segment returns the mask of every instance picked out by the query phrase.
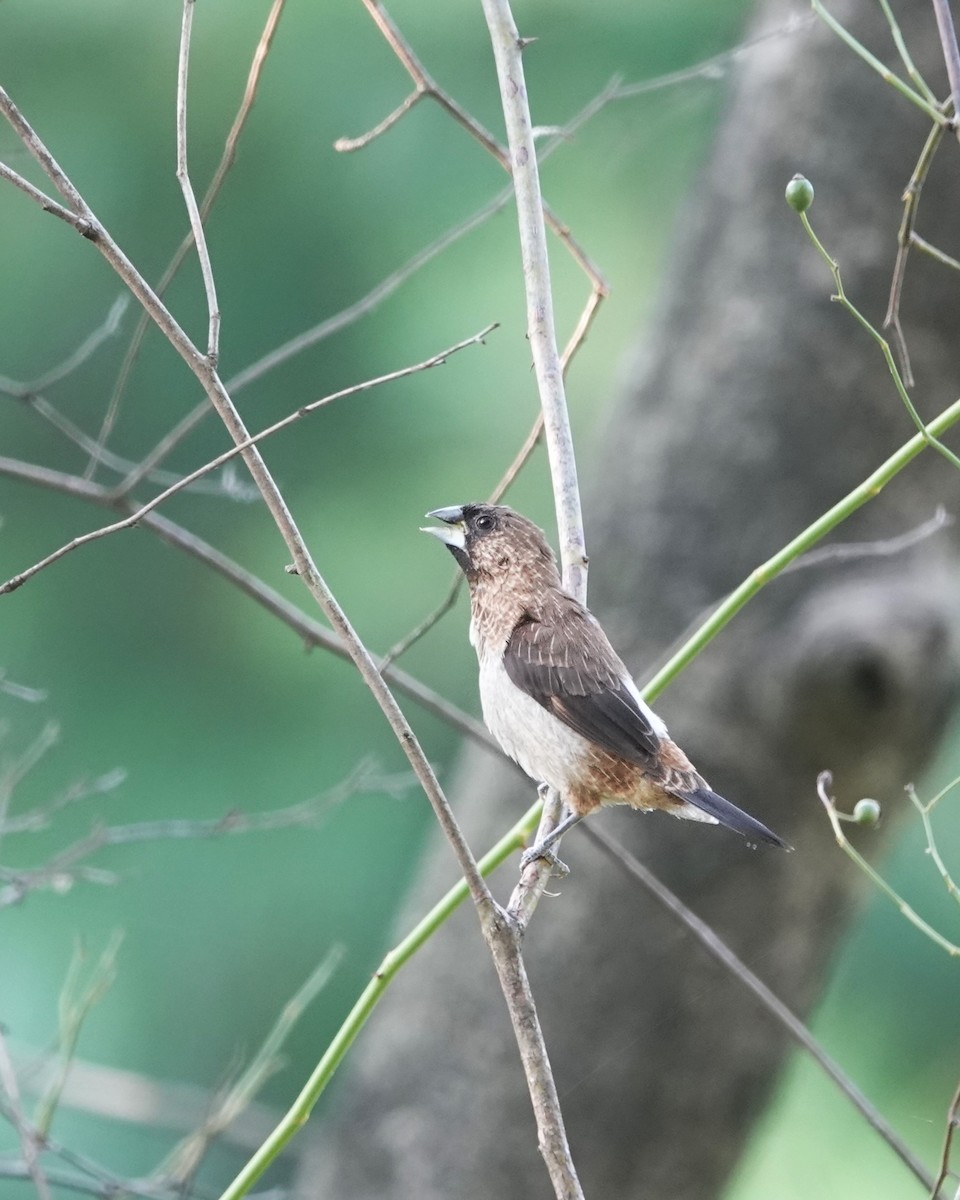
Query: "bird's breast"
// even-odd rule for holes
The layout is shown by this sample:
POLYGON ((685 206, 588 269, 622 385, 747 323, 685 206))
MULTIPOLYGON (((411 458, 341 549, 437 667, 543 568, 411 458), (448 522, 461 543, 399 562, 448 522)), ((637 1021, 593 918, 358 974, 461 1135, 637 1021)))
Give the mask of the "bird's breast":
POLYGON ((480 696, 485 723, 506 754, 517 762, 526 773, 538 782, 544 782, 566 794, 581 771, 585 757, 590 755, 591 744, 556 718, 531 696, 516 686, 509 677, 500 656, 487 652, 480 655, 480 696))

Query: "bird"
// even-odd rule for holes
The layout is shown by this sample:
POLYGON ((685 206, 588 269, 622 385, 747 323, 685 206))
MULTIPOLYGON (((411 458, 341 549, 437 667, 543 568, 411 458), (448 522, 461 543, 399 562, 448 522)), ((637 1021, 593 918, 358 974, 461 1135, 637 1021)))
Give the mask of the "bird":
POLYGON ((469 636, 478 656, 481 705, 485 723, 502 749, 536 782, 559 792, 568 811, 552 832, 525 853, 524 864, 540 857, 557 861, 550 848, 565 831, 603 805, 628 805, 643 811, 662 810, 676 817, 725 826, 749 839, 791 849, 781 837, 713 790, 669 734, 665 724, 644 701, 632 677, 592 613, 563 587, 555 556, 541 528, 504 504, 469 503, 435 509, 425 515, 443 523, 421 529, 444 542, 467 578, 471 610, 469 636))

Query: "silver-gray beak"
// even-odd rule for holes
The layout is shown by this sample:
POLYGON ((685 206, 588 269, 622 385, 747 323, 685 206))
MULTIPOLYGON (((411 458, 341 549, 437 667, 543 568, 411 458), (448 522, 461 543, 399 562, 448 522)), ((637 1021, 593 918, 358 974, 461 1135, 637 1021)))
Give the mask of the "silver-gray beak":
POLYGON ((463 506, 450 506, 427 512, 426 516, 445 522, 446 527, 442 528, 433 526, 421 527, 421 532, 425 532, 433 535, 446 544, 461 549, 465 549, 465 528, 463 520, 463 506))

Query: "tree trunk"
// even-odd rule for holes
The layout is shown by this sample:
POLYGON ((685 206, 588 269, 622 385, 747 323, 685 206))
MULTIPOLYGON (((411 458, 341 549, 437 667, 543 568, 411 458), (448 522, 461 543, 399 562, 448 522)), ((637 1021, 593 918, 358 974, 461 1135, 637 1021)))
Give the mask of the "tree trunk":
MULTIPOLYGON (((847 292, 876 324, 883 318, 903 193, 929 122, 818 23, 743 56, 711 160, 681 218, 665 296, 627 389, 610 412, 586 506, 592 607, 641 681, 697 617, 867 474, 914 432, 874 343, 830 298, 831 276, 782 198, 786 181, 800 169, 817 187, 813 225, 841 264, 847 292)), ((752 848, 723 830, 623 811, 596 817, 661 876, 798 1012, 809 1012, 859 887, 858 876, 834 845, 814 787, 818 770, 832 768, 842 804, 866 794, 891 798, 917 771, 942 730, 957 684, 955 545, 943 534, 900 555, 798 569, 765 590, 661 699, 657 708, 712 785, 795 844, 795 854, 752 848)), ((716 1195, 735 1164, 787 1048, 781 1030, 678 926, 575 831, 562 848, 573 873, 539 909, 524 946, 586 1195, 694 1200, 716 1195)), ((353 1055, 325 1147, 302 1194, 349 1200, 547 1197, 550 1193, 509 1022, 471 912, 465 909, 404 972, 353 1055)), ((916 404, 928 418, 958 394, 957 277, 915 252, 909 264, 903 314, 917 378, 916 404)), ((838 535, 844 541, 886 537, 912 527, 957 493, 958 476, 929 450, 838 535)), ((477 749, 466 751, 455 796, 473 845, 483 850, 534 795, 508 765, 477 749)), ((956 144, 947 136, 923 200, 920 227, 926 237, 956 254, 956 144)), ((945 90, 933 13, 924 1, 901 5, 907 43, 936 90, 945 90)), ((893 60, 889 34, 874 0, 838 1, 832 9, 878 55, 893 60)), ((452 880, 449 850, 436 844, 400 928, 452 880)), ((759 30, 781 26, 793 8, 777 0, 760 11, 759 30)), ((499 890, 508 893, 515 872, 505 870, 499 890)))

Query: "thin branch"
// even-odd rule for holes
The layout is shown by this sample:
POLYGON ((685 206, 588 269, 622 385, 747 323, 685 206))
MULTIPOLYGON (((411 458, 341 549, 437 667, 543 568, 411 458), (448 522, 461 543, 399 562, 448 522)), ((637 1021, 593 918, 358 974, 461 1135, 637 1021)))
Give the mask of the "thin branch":
MULTIPOLYGON (((456 225, 415 255, 358 301, 277 347, 227 380, 224 386, 232 396, 292 358, 372 312, 410 277, 448 247, 480 226, 513 198, 512 183, 471 216, 456 225)), ((572 119, 539 153, 541 162, 569 142, 573 135, 610 102, 649 94, 697 79, 721 79, 725 67, 763 42, 792 34, 809 23, 812 17, 800 17, 789 20, 780 28, 687 68, 633 84, 612 81, 572 119)), ((149 471, 161 461, 213 410, 206 398, 181 420, 117 489, 118 496, 131 491, 149 471)), ((167 277, 158 284, 158 293, 162 295, 167 277)), ((578 330, 587 315, 586 308, 578 323, 578 330)), ((596 308, 593 293, 587 307, 596 308)), ((150 318, 142 318, 144 325, 150 318)))
MULTIPOLYGON (((526 279, 530 280, 528 253, 539 239, 543 246, 536 250, 543 260, 534 270, 547 289, 540 288, 539 302, 545 299, 551 310, 541 318, 528 293, 528 335, 532 343, 541 396, 545 397, 544 355, 538 363, 537 325, 549 326, 553 341, 552 356, 557 359, 556 336, 553 327, 552 302, 546 256, 545 221, 587 276, 591 286, 591 293, 574 333, 571 355, 585 336, 597 308, 610 290, 600 271, 572 235, 570 228, 559 219, 544 199, 540 190, 534 132, 525 95, 520 103, 508 102, 499 59, 498 66, 507 125, 509 149, 505 149, 482 125, 434 81, 379 0, 363 0, 364 5, 415 84, 416 98, 427 96, 434 100, 484 148, 513 177, 521 224, 521 237, 526 279), (509 109, 517 109, 519 123, 511 130, 509 109), (524 222, 531 223, 529 240, 524 230, 524 222), (521 166, 521 180, 516 179, 518 162, 521 166)), ((577 536, 579 506, 557 492, 562 562, 586 561, 581 528, 577 536), (559 508, 570 508, 561 516, 559 508)), ((513 68, 518 79, 522 79, 521 46, 516 46, 512 55, 518 65, 513 68)), ((354 139, 349 148, 367 144, 373 136, 372 132, 361 139, 354 139)), ((402 115, 398 110, 387 123, 386 128, 402 115)), ((492 29, 490 13, 486 10, 488 25, 492 29)))
POLYGON ((7 677, 5 669, 0 668, 0 692, 29 703, 38 703, 47 699, 47 693, 41 690, 17 683, 7 677))
POLYGON ((914 387, 914 379, 900 317, 900 305, 908 255, 913 241, 915 224, 922 190, 944 132, 943 125, 933 124, 902 196, 904 209, 897 237, 898 247, 892 278, 887 308, 882 327, 892 329, 900 360, 905 386, 914 387))
POLYGON ((344 153, 354 152, 364 148, 377 138, 388 131, 395 124, 417 103, 424 98, 427 93, 422 89, 417 87, 391 112, 376 125, 362 135, 353 138, 341 136, 334 141, 334 148, 337 152, 344 153))
POLYGON ((879 0, 881 8, 888 23, 895 46, 908 75, 919 92, 933 105, 937 105, 938 101, 936 97, 917 68, 910 54, 899 25, 887 0, 879 0))
MULTIPOLYGON (((394 272, 354 304, 294 337, 242 369, 224 383, 224 388, 233 396, 277 367, 374 310, 416 272, 457 240, 482 224, 489 216, 505 207, 512 195, 512 189, 508 188, 472 216, 452 228, 394 272)), ((114 490, 118 498, 129 493, 138 483, 173 451, 195 427, 213 411, 209 401, 206 397, 181 419, 114 490)))
MULTIPOLYGON (((382 670, 404 654, 430 631, 454 605, 463 582, 463 573, 456 569, 444 600, 407 634, 389 649, 381 665, 382 670)), ((542 438, 544 424, 543 411, 541 407, 528 434, 512 462, 488 498, 488 503, 497 504, 518 476, 542 438)), ((565 377, 571 360, 584 341, 600 302, 600 295, 595 291, 561 357, 562 369, 565 377)))
POLYGON ((216 367, 219 355, 220 314, 214 278, 202 221, 189 173, 187 157, 187 96, 190 44, 195 0, 184 0, 177 81, 176 126, 177 159, 176 176, 182 191, 199 260, 207 302, 208 316, 208 332, 207 357, 212 367, 216 367))
POLYGON ((838 262, 830 255, 815 233, 806 212, 800 212, 799 218, 813 244, 826 263, 834 279, 836 293, 832 298, 844 308, 876 342, 882 354, 901 400, 915 426, 932 447, 957 469, 960 470, 960 458, 928 431, 911 400, 895 362, 888 342, 847 297, 843 286, 838 262))
POLYGON ((960 946, 950 941, 920 916, 850 843, 843 832, 835 803, 828 790, 832 785, 832 774, 823 770, 817 778, 817 793, 828 815, 837 843, 844 852, 894 904, 903 916, 921 932, 952 957, 960 957, 960 946))
POLYGON ((44 1139, 24 1116, 16 1074, 8 1050, 3 1029, 0 1025, 0 1086, 7 1096, 9 1114, 18 1137, 26 1171, 33 1184, 38 1200, 51 1200, 50 1187, 43 1168, 39 1162, 38 1147, 44 1139))
POLYGON ((32 199, 46 212, 69 224, 83 233, 85 226, 75 213, 63 207, 11 168, 4 163, 0 162, 0 179, 4 179, 22 191, 32 199))
POLYGON ((49 1084, 38 1104, 35 1120, 39 1136, 46 1139, 70 1069, 82 1027, 91 1010, 98 1004, 114 982, 116 973, 116 960, 123 937, 123 933, 115 932, 92 968, 86 982, 81 982, 81 969, 86 956, 81 944, 77 945, 59 997, 58 1062, 49 1084))
POLYGON ((79 878, 99 883, 114 883, 116 877, 104 872, 80 871, 78 866, 104 848, 157 841, 214 839, 232 835, 256 833, 288 828, 315 828, 322 824, 334 809, 356 794, 404 791, 413 784, 413 776, 390 777, 376 771, 370 763, 362 763, 349 776, 319 796, 281 808, 249 813, 233 809, 214 819, 168 819, 143 821, 120 825, 100 825, 38 867, 2 870, 6 884, 0 891, 0 909, 22 902, 29 893, 43 889, 64 892, 79 878))
POLYGON ((806 1052, 923 1185, 929 1187, 932 1179, 924 1166, 861 1091, 822 1047, 806 1026, 734 953, 710 927, 690 909, 640 861, 623 849, 615 839, 592 823, 586 823, 585 829, 595 843, 634 881, 639 883, 699 941, 701 945, 743 985, 806 1052))
POLYGON ((911 244, 938 262, 954 270, 960 270, 960 261, 936 247, 916 233, 911 232, 911 244))
POLYGON ((103 322, 73 351, 60 363, 41 376, 29 382, 19 382, 0 375, 0 391, 20 400, 27 400, 65 378, 91 357, 104 342, 117 333, 121 320, 129 305, 130 296, 123 292, 113 304, 103 322))
MULTIPOLYGON (((274 0, 254 53, 242 99, 226 139, 221 158, 200 207, 201 221, 205 222, 235 160, 239 141, 255 101, 261 75, 286 0, 274 0)), ((92 453, 84 477, 92 478, 115 422, 130 375, 139 355, 142 342, 150 322, 149 315, 145 312, 140 316, 118 374, 96 442, 98 453, 92 453)), ((179 270, 194 242, 192 229, 182 240, 157 285, 157 293, 161 298, 179 270)), ((133 490, 142 474, 128 484, 126 490, 133 490)), ((208 411, 208 406, 204 404, 201 411, 208 411)))
POLYGON ((239 455, 244 455, 258 443, 334 401, 442 364, 452 355, 469 346, 483 343, 485 337, 498 326, 494 324, 413 366, 401 368, 360 384, 354 385, 304 405, 258 433, 240 438, 233 447, 175 482, 124 518, 74 538, 1 585, 0 595, 14 591, 43 570, 82 546, 114 533, 133 527, 146 515, 172 496, 239 455))
POLYGON ((713 639, 753 597, 773 580, 793 561, 810 550, 825 536, 863 506, 878 496, 886 485, 930 445, 929 436, 939 437, 960 420, 960 400, 957 400, 890 456, 863 481, 766 561, 758 566, 714 611, 699 628, 654 675, 642 689, 645 700, 652 702, 669 684, 713 639))
POLYGON ((954 524, 955 518, 948 514, 943 506, 938 506, 932 518, 901 534, 884 539, 864 542, 839 543, 809 551, 789 564, 780 574, 785 575, 806 568, 865 559, 895 556, 954 524))
POLYGON ((942 112, 923 95, 911 87, 888 68, 868 50, 843 26, 826 10, 820 0, 812 0, 812 7, 817 14, 839 38, 878 74, 884 82, 888 83, 919 108, 935 122, 949 128, 953 127, 953 121, 942 112))
POLYGON ((938 1200, 940 1191, 950 1172, 949 1166, 952 1142, 955 1131, 960 1125, 960 1085, 958 1085, 948 1110, 943 1144, 938 1174, 932 1185, 930 1193, 930 1200, 938 1200))
POLYGON ((187 1190, 211 1144, 246 1110, 265 1082, 280 1066, 280 1052, 297 1022, 316 997, 329 983, 343 959, 346 947, 334 945, 298 990, 284 1005, 277 1019, 258 1050, 236 1080, 228 1087, 199 1127, 180 1142, 151 1176, 159 1182, 176 1185, 187 1190))
POLYGON ((940 876, 949 895, 956 901, 960 901, 960 889, 947 867, 938 848, 931 821, 931 813, 936 804, 960 782, 960 777, 952 781, 926 804, 920 800, 913 785, 908 785, 906 789, 907 794, 920 816, 927 844, 927 852, 940 876))
POLYGON ((958 47, 956 30, 947 0, 933 0, 933 6, 948 75, 954 112, 960 115, 960 51, 958 47))
MULTIPOLYGON (((182 526, 157 513, 149 513, 141 521, 142 525, 168 544, 188 554, 220 575, 295 632, 309 648, 320 647, 344 659, 350 658, 347 648, 337 634, 304 613, 284 596, 216 548, 182 526)), ((479 744, 501 755, 484 725, 419 680, 399 668, 391 667, 382 672, 389 682, 416 701, 419 705, 479 744)), ((115 502, 107 490, 94 483, 47 468, 0 457, 0 474, 42 486, 108 508, 124 505, 130 512, 137 509, 136 503, 129 501, 115 502)))

